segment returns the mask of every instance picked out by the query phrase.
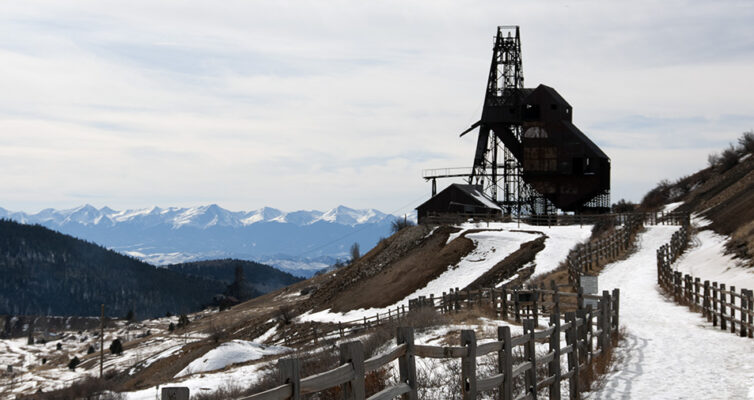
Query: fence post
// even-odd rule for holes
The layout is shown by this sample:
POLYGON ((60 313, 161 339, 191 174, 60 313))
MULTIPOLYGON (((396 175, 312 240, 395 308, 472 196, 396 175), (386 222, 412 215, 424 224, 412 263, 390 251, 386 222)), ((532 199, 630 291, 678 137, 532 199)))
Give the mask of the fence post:
POLYGON ((586 344, 586 356, 587 362, 591 363, 593 356, 593 317, 594 311, 592 308, 591 304, 586 307, 586 327, 587 331, 586 333, 587 337, 586 344))
POLYGON ((584 288, 579 285, 577 293, 577 308, 579 309, 583 309, 584 307, 584 288))
POLYGON ((465 347, 468 353, 461 359, 462 373, 462 380, 461 384, 462 388, 463 399, 468 400, 475 400, 477 393, 476 362, 476 353, 477 345, 475 333, 473 330, 461 330, 461 345, 465 347))
POLYGON ((741 300, 740 305, 741 309, 740 314, 741 318, 740 337, 747 337, 747 329, 746 325, 747 321, 747 307, 748 293, 746 289, 741 289, 741 300))
POLYGON ((292 385, 292 393, 291 400, 297 400, 301 399, 300 388, 300 360, 298 359, 287 358, 278 360, 278 366, 280 382, 282 385, 288 384, 292 385))
POLYGON ((517 322, 521 322, 520 307, 519 298, 517 289, 514 289, 513 294, 515 318, 516 323, 517 322))
POLYGON ((551 290, 553 291, 552 299, 553 303, 553 308, 552 312, 557 315, 559 316, 560 314, 560 296, 559 294, 557 285, 554 280, 551 280, 550 283, 551 290))
POLYGON ((532 399, 537 399, 537 389, 536 366, 535 332, 536 322, 532 319, 525 319, 523 322, 524 336, 528 336, 528 340, 524 348, 524 355, 526 362, 531 363, 531 367, 525 373, 525 393, 530 394, 532 399))
POLYGON ((705 279, 704 284, 703 290, 702 311, 703 315, 708 320, 706 321, 711 322, 709 306, 710 308, 710 281, 705 279))
POLYGON ((571 347, 572 351, 568 353, 567 357, 568 367, 568 371, 574 371, 569 379, 570 399, 572 400, 579 399, 579 370, 578 345, 576 342, 576 320, 574 312, 567 312, 565 315, 565 319, 567 323, 571 323, 571 325, 566 332, 566 344, 571 347))
POLYGON ((717 282, 713 282, 712 285, 712 308, 711 310, 713 326, 717 326, 718 324, 718 313, 717 308, 718 286, 717 282))
POLYGON ((410 327, 399 327, 397 330, 396 340, 398 345, 405 344, 407 345, 406 354, 398 359, 400 378, 401 382, 407 384, 411 389, 409 392, 402 395, 402 400, 418 400, 417 392, 416 369, 414 351, 414 330, 410 327))
POLYGON ((749 337, 753 337, 752 332, 754 332, 754 291, 750 289, 748 290, 749 294, 749 298, 745 301, 748 305, 749 313, 749 337))
POLYGON ((736 326, 735 319, 735 286, 730 286, 730 290, 729 288, 730 294, 730 317, 731 333, 735 333, 736 326))
POLYGON ((613 327, 617 332, 620 328, 619 321, 620 299, 619 301, 620 293, 620 288, 614 288, 612 292, 612 297, 613 305, 611 313, 613 322, 613 327))
POLYGON ((609 306, 606 298, 605 297, 605 291, 603 295, 598 304, 599 313, 598 324, 600 327, 601 332, 598 338, 598 346, 602 349, 604 354, 604 349, 608 346, 607 341, 608 341, 607 334, 608 330, 607 327, 609 324, 609 306))
POLYGON ((354 377, 351 381, 344 383, 341 387, 344 400, 365 400, 365 379, 364 356, 363 344, 359 341, 352 341, 340 345, 340 361, 341 365, 350 363, 353 367, 354 371, 354 377))
POLYGON ((553 360, 548 364, 548 373, 550 376, 554 376, 554 381, 549 388, 549 398, 553 400, 560 400, 560 380, 561 375, 560 366, 560 315, 554 312, 550 317, 550 324, 553 328, 553 332, 550 336, 549 347, 549 351, 554 352, 553 360))
POLYGON ((503 320, 507 320, 508 318, 508 313, 507 292, 507 288, 506 290, 504 286, 501 290, 501 315, 503 320))
POLYGON ((498 353, 498 371, 503 374, 503 381, 500 390, 502 400, 513 400, 512 367, 512 360, 511 335, 509 326, 498 327, 498 340, 502 342, 502 348, 498 353))
POLYGON ((726 285, 721 283, 719 286, 720 288, 719 294, 720 298, 720 324, 721 330, 727 330, 726 312, 726 300, 725 291, 726 285))
POLYGON ((697 311, 699 309, 700 305, 699 299, 700 295, 699 291, 700 285, 700 278, 695 276, 694 281, 694 307, 697 311))

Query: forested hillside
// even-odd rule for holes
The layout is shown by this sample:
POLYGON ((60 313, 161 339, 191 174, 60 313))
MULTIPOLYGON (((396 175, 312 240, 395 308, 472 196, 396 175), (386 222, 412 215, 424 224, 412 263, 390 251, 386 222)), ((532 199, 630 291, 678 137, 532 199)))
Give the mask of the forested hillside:
POLYGON ((153 266, 70 236, 58 233, 37 225, 26 225, 0 219, 0 314, 27 315, 74 315, 78 316, 99 315, 100 305, 104 302, 108 316, 122 317, 132 310, 137 318, 164 316, 167 312, 180 313, 196 311, 203 305, 210 303, 214 295, 225 292, 226 284, 218 281, 183 275, 177 272, 153 266))
POLYGON ((236 278, 236 268, 241 267, 243 271, 243 276, 247 286, 253 290, 257 295, 281 288, 303 280, 303 279, 264 264, 251 261, 232 259, 224 259, 222 260, 213 260, 167 265, 168 269, 188 275, 220 281, 226 284, 230 284, 234 282, 236 278))

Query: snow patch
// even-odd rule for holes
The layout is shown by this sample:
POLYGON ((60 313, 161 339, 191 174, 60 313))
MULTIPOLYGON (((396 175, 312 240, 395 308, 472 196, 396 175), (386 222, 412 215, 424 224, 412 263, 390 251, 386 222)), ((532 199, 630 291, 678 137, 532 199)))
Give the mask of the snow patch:
POLYGON ((175 376, 177 378, 197 373, 218 370, 233 364, 260 359, 265 356, 270 355, 282 354, 293 350, 283 346, 269 346, 252 342, 240 340, 234 340, 222 344, 216 348, 211 350, 201 357, 193 361, 175 376))

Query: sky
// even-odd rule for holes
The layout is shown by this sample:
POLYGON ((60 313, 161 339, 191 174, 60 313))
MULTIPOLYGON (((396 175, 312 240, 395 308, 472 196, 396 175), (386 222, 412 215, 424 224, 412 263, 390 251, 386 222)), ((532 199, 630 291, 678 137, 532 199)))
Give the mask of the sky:
MULTIPOLYGON (((526 87, 544 84, 554 87, 573 107, 574 123, 612 158, 612 201, 622 198, 637 201, 661 179, 676 179, 706 166, 708 153, 720 150, 754 126, 754 3, 747 1, 568 1, 322 1, 99 1, 1 2, 0 12, 0 208, 33 213, 47 207, 68 208, 87 203, 119 209, 158 206, 192 206, 215 203, 232 210, 249 210, 267 206, 288 210, 331 208, 340 204, 401 214, 429 198, 431 186, 420 178, 423 168, 471 167, 476 137, 458 134, 479 119, 494 35, 497 25, 521 25, 523 66, 526 87)), ((453 181, 439 181, 440 188, 453 181)))

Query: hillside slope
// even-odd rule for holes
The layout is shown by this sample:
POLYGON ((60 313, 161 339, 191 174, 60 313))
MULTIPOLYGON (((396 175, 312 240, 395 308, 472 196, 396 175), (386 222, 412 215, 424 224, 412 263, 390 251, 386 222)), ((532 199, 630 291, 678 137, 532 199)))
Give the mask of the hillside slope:
POLYGON ((299 282, 303 279, 269 266, 251 261, 232 259, 224 259, 220 260, 210 260, 168 265, 164 268, 183 274, 218 281, 226 284, 230 284, 234 281, 236 268, 241 267, 243 271, 245 280, 248 286, 257 293, 252 297, 275 290, 299 282))
POLYGON ((748 153, 735 159, 728 164, 714 164, 693 174, 679 179, 674 182, 664 181, 646 195, 642 203, 643 208, 652 209, 671 202, 681 202, 676 211, 692 212, 709 219, 712 223, 704 227, 719 234, 730 236, 727 246, 728 252, 742 259, 751 260, 754 255, 754 187, 754 158, 748 153))
POLYGON ((106 315, 123 317, 131 310, 139 317, 143 318, 163 315, 167 312, 180 313, 195 311, 212 300, 212 296, 225 290, 225 285, 221 282, 186 276, 173 271, 156 267, 40 226, 26 225, 0 219, 0 271, 3 277, 0 281, 0 314, 51 315, 74 315, 79 316, 100 315, 100 304, 106 304, 106 315))

